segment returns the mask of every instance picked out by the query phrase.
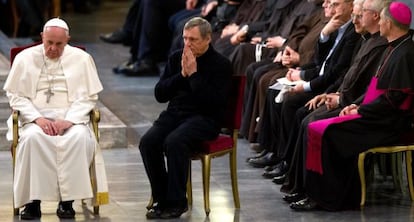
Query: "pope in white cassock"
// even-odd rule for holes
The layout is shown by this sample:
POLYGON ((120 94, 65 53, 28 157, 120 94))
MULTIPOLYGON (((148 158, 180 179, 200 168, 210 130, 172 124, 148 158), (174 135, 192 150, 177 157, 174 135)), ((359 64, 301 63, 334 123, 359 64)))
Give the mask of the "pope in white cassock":
POLYGON ((57 215, 61 218, 74 218, 75 212, 72 207, 73 199, 87 199, 93 197, 90 179, 89 168, 94 156, 99 158, 101 165, 98 169, 98 193, 100 189, 107 196, 106 176, 98 144, 89 125, 89 112, 94 108, 98 98, 98 93, 103 89, 92 57, 83 50, 67 44, 70 38, 68 25, 62 19, 54 18, 45 23, 42 35, 42 44, 25 49, 16 56, 4 86, 11 108, 20 112, 19 121, 19 139, 16 151, 16 160, 14 180, 14 195, 15 207, 26 206, 21 214, 21 219, 36 219, 41 217, 40 201, 59 201, 57 215))

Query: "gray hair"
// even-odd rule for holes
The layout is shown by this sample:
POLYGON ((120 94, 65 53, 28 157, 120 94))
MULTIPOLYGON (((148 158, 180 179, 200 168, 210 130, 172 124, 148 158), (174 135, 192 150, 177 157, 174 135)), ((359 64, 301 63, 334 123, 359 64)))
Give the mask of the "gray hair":
POLYGON ((353 5, 361 5, 362 8, 362 4, 363 4, 365 0, 354 0, 353 3, 353 5))
POLYGON ((212 31, 212 29, 210 23, 206 20, 200 17, 195 17, 193 18, 192 18, 188 21, 185 24, 184 29, 186 30, 195 27, 199 27, 200 34, 202 38, 205 38, 211 35, 212 31))
POLYGON ((391 1, 389 0, 372 0, 371 9, 377 11, 377 12, 381 12, 383 8, 384 8, 389 4, 390 4, 391 1))

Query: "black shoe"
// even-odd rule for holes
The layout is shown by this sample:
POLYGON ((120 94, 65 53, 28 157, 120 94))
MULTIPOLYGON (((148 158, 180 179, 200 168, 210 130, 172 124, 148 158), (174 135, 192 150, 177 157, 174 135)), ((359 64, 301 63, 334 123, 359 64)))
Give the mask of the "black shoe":
POLYGON ((277 177, 279 177, 285 174, 288 170, 287 162, 285 161, 283 161, 276 165, 272 171, 266 171, 261 175, 264 177, 270 179, 277 177))
POLYGON ((299 201, 295 202, 294 202, 289 205, 291 209, 298 211, 306 211, 317 210, 318 208, 318 207, 317 203, 309 198, 306 198, 299 201))
POLYGON ((285 180, 286 176, 286 174, 284 174, 279 176, 273 177, 272 182, 279 185, 283 184, 285 180))
POLYGON ((20 219, 23 220, 32 220, 41 218, 40 202, 39 200, 35 200, 31 203, 26 204, 24 209, 23 210, 20 215, 20 219))
POLYGON ((75 218, 75 216, 76 212, 74 210, 72 206, 73 202, 74 201, 60 201, 58 205, 58 207, 56 213, 59 218, 64 219, 71 219, 75 218))
POLYGON ((152 207, 149 209, 148 210, 146 214, 146 218, 149 219, 160 219, 164 209, 161 207, 159 203, 154 203, 152 207))
POLYGON ((302 193, 291 193, 293 194, 288 194, 284 196, 283 195, 283 200, 289 203, 292 203, 297 202, 306 198, 306 194, 302 193))
POLYGON ((277 164, 280 161, 276 158, 276 154, 275 154, 271 152, 268 153, 262 157, 249 160, 248 163, 254 167, 261 168, 266 167, 264 166, 269 166, 277 164))
POLYGON ((128 60, 115 67, 112 69, 115 74, 119 74, 124 73, 126 69, 132 69, 134 64, 131 59, 129 60, 128 60))
POLYGON ((273 165, 264 167, 264 171, 268 171, 267 172, 274 170, 277 166, 278 167, 277 163, 276 165, 273 165))
POLYGON ((268 150, 264 149, 263 151, 251 157, 248 157, 246 160, 246 162, 248 162, 252 159, 256 159, 264 156, 268 153, 268 150))
POLYGON ((105 34, 101 34, 99 37, 101 40, 107 43, 118 44, 131 45, 132 41, 132 40, 129 36, 128 38, 128 34, 121 30, 119 30, 111 33, 105 34))
POLYGON ((165 219, 171 219, 180 217, 181 215, 187 211, 188 211, 188 206, 186 206, 182 208, 168 208, 162 212, 160 218, 165 219))
POLYGON ((120 72, 128 76, 139 76, 153 74, 158 74, 159 72, 158 68, 154 62, 138 61, 129 66, 124 69, 120 72))

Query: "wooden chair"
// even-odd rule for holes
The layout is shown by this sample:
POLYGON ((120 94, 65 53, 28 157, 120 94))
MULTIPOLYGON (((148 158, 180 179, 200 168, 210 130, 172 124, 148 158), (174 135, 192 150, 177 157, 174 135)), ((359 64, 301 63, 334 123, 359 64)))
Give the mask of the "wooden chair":
MULTIPOLYGON (((13 182, 14 180, 15 158, 16 149, 18 143, 19 135, 19 126, 18 128, 19 111, 13 109, 12 114, 12 120, 13 126, 12 130, 13 138, 11 148, 13 172, 13 182)), ((97 187, 95 175, 93 172, 95 171, 94 166, 94 159, 93 159, 90 167, 91 181, 92 190, 94 194, 94 197, 92 201, 93 208, 93 212, 95 215, 99 215, 99 204, 108 201, 106 200, 97 200, 97 187)), ((90 112, 90 120, 93 131, 97 142, 99 142, 99 126, 98 126, 100 119, 100 111, 96 108, 90 112)), ((16 55, 20 52, 29 47, 39 44, 39 42, 24 46, 12 48, 10 51, 10 60, 12 64, 16 55)), ((13 200, 13 211, 14 215, 19 215, 19 208, 16 208, 14 204, 14 198, 13 200)), ((84 50, 84 47, 78 47, 84 50)), ((82 199, 82 203, 85 204, 85 203, 82 199)))
MULTIPOLYGON (((392 146, 375 147, 368 150, 359 154, 358 161, 358 167, 360 179, 361 187, 361 200, 360 205, 361 209, 364 208, 366 197, 366 191, 365 170, 365 156, 370 153, 375 154, 375 153, 394 154, 400 153, 405 154, 405 159, 407 178, 411 200, 414 201, 414 193, 412 173, 412 153, 410 152, 414 150, 414 131, 410 131, 402 135, 401 139, 399 144, 392 146)), ((393 173, 393 177, 399 177, 401 173, 393 173)), ((401 161, 403 158, 393 158, 397 161, 401 161)), ((401 163, 393 163, 393 165, 401 166, 401 163)), ((400 169, 396 169, 396 170, 401 172, 400 169)), ((395 181, 398 178, 394 178, 395 181)))
MULTIPOLYGON (((232 80, 232 88, 230 94, 229 108, 227 110, 226 119, 223 128, 230 132, 230 135, 226 134, 221 134, 214 140, 202 142, 202 151, 198 153, 194 153, 189 163, 189 168, 187 186, 187 194, 188 204, 192 206, 192 199, 191 160, 200 160, 202 168, 203 193, 204 199, 204 206, 206 215, 208 216, 210 212, 210 203, 209 199, 210 185, 210 181, 211 159, 229 154, 229 164, 231 179, 233 199, 236 210, 240 208, 240 202, 238 190, 237 173, 237 148, 238 132, 240 127, 241 121, 244 88, 245 86, 245 76, 234 76, 232 80)), ((149 210, 153 204, 152 197, 147 207, 149 210)))

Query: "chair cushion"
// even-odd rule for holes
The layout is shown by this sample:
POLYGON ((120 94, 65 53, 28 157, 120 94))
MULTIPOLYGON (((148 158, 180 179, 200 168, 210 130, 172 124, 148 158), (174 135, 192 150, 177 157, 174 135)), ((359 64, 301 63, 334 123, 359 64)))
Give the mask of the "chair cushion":
POLYGON ((227 135, 219 135, 215 140, 205 141, 202 144, 202 151, 208 153, 212 153, 224 150, 226 150, 233 147, 233 138, 227 135))

